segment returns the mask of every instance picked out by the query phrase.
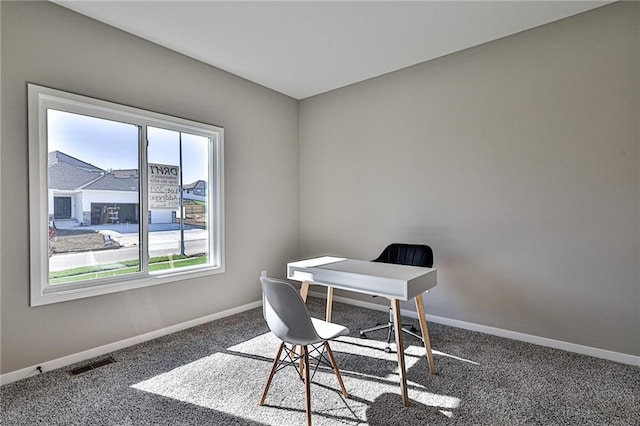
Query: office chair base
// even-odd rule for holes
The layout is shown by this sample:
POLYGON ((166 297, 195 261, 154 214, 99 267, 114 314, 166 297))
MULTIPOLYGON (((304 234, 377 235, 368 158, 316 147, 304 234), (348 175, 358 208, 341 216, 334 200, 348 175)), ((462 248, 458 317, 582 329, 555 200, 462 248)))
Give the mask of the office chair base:
POLYGON ((416 328, 412 326, 410 329, 402 328, 402 331, 410 335, 415 337, 424 343, 424 341, 421 335, 417 334, 420 331, 416 329, 416 328))
POLYGON ((367 338, 366 333, 379 330, 386 329, 390 327, 391 323, 383 324, 378 323, 375 327, 367 328, 369 329, 360 330, 360 336, 364 338, 367 338))
MULTIPOLYGON (((393 323, 389 323, 387 324, 377 325, 377 326, 359 331, 360 337, 364 339, 368 339, 367 332, 376 331, 384 329, 388 329, 387 342, 387 346, 383 350, 387 353, 391 353, 393 352, 390 346, 392 336, 394 327, 393 323)), ((418 334, 421 330, 416 329, 414 325, 411 325, 410 328, 407 328, 403 325, 401 328, 402 331, 418 339, 424 343, 422 336, 418 334)))
MULTIPOLYGON (((377 326, 359 331, 360 337, 367 339, 368 337, 366 333, 379 330, 393 328, 393 323, 389 324, 378 324, 377 326)), ((416 333, 418 333, 421 331, 412 324, 408 330, 404 324, 402 326, 402 330, 409 334, 413 335, 417 338, 422 339, 422 337, 416 333)))

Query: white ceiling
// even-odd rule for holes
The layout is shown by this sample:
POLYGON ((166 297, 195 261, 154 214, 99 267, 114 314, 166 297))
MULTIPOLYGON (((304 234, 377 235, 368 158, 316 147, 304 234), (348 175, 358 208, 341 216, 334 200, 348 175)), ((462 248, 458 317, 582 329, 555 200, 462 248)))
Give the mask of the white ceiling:
POLYGON ((233 1, 77 1, 55 0, 60 5, 295 98, 301 99, 364 80, 541 25, 598 7, 612 1, 439 1, 382 2, 378 1, 288 1, 282 2, 260 1, 253 2, 233 1))

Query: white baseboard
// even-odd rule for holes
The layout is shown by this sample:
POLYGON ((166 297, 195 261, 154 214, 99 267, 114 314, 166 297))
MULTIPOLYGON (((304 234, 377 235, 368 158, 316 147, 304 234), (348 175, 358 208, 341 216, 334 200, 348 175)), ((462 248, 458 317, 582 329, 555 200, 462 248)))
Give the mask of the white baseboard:
MULTIPOLYGON (((640 356, 638 356, 610 351, 552 339, 508 330, 461 321, 427 314, 427 321, 497 336, 567 351, 636 366, 640 366, 640 356)), ((388 306, 349 298, 340 296, 334 296, 334 301, 352 305, 385 312, 388 310, 388 306)), ((401 309, 401 315, 416 319, 418 314, 414 311, 401 309)), ((308 295, 320 298, 326 298, 326 293, 320 292, 310 291, 308 295)))
POLYGON ((150 332, 105 345, 80 352, 25 368, 4 374, 0 376, 0 385, 11 383, 31 376, 37 373, 40 366, 42 372, 50 371, 83 361, 131 346, 160 337, 196 326, 229 316, 255 308, 263 305, 261 300, 235 308, 216 313, 150 332))

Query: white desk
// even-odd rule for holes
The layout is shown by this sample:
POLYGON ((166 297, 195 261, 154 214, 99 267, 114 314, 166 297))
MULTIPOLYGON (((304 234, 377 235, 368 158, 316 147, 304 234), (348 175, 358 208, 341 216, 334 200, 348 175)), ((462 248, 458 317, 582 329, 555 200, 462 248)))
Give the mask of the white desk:
POLYGON ((401 329, 400 302, 415 299, 423 340, 431 374, 436 374, 429 338, 423 303, 422 294, 437 285, 437 270, 433 268, 428 268, 340 258, 327 256, 287 263, 287 278, 302 282, 301 295, 305 301, 310 283, 328 287, 327 298, 326 320, 331 321, 332 300, 334 288, 381 296, 390 299, 393 312, 395 334, 400 375, 401 395, 405 406, 409 405, 407 389, 403 342, 401 329))

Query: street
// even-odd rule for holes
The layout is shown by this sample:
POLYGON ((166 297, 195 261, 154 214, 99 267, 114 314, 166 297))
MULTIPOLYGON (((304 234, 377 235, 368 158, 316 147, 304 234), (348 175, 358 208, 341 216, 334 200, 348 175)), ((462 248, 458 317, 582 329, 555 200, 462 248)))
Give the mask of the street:
MULTIPOLYGON (((99 250, 75 253, 55 254, 49 258, 49 271, 60 271, 79 267, 109 264, 122 262, 128 260, 134 260, 139 259, 138 233, 121 233, 110 231, 102 231, 107 234, 115 241, 119 242, 122 247, 115 249, 99 250)), ((169 231, 158 231, 149 233, 150 257, 180 254, 180 232, 176 230, 169 231)), ((207 252, 207 231, 199 229, 189 229, 184 231, 185 243, 185 254, 190 255, 207 252)))

